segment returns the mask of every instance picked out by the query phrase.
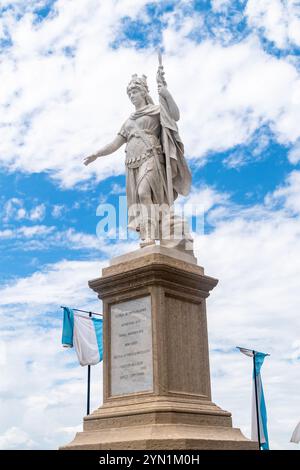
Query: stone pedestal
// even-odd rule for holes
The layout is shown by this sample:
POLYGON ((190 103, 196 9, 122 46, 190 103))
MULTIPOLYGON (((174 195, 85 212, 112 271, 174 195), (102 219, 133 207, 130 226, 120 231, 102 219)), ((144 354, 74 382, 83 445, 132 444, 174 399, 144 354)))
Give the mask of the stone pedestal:
POLYGON ((257 449, 257 443, 246 439, 239 429, 232 428, 231 414, 221 409, 211 401, 209 362, 206 316, 206 298, 219 281, 205 275, 202 267, 198 266, 194 256, 154 245, 114 259, 109 267, 103 270, 102 277, 90 281, 89 285, 103 301, 104 323, 104 401, 102 406, 84 419, 84 430, 76 435, 75 439, 63 449, 208 449, 257 449))

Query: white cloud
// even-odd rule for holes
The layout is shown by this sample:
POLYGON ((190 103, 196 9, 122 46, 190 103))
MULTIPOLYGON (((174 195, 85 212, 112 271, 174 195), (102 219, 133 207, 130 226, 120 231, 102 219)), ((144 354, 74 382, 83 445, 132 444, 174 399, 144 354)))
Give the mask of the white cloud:
POLYGON ((224 10, 224 8, 228 7, 230 4, 231 3, 230 0, 212 0, 212 7, 213 11, 219 12, 220 11, 224 10))
MULTIPOLYGON (((218 192, 215 188, 203 185, 200 188, 193 186, 190 194, 186 197, 179 197, 175 205, 175 210, 179 209, 178 210, 178 215, 184 215, 185 218, 196 217, 198 218, 197 223, 197 228, 202 231, 204 228, 204 217, 205 213, 207 213, 213 208, 217 206, 225 207, 229 201, 229 194, 225 193, 218 192)), ((193 222, 190 218, 190 225, 193 222)))
POLYGON ((126 190, 126 188, 120 184, 114 183, 112 186, 110 193, 111 194, 116 195, 125 194, 126 190))
POLYGON ((289 355, 289 359, 291 359, 295 361, 300 360, 300 340, 297 340, 292 343, 292 352, 290 356, 289 355))
POLYGON ((294 171, 289 174, 286 180, 286 184, 280 187, 272 194, 266 196, 266 202, 269 204, 274 204, 279 203, 283 201, 285 209, 299 216, 300 214, 300 171, 294 171))
POLYGON ((36 236, 47 235, 52 232, 53 232, 54 228, 53 226, 37 225, 33 226, 27 226, 19 227, 16 231, 19 236, 28 238, 36 236))
POLYGON ((239 168, 245 164, 246 164, 247 160, 245 157, 244 153, 241 151, 236 151, 231 154, 225 159, 224 158, 223 163, 229 168, 239 168))
POLYGON ((200 189, 193 187, 191 192, 188 196, 183 199, 184 203, 194 205, 201 204, 206 212, 216 205, 225 205, 229 198, 228 194, 219 192, 214 188, 206 185, 201 187, 200 189))
POLYGON ((289 152, 288 155, 289 162, 296 165, 297 164, 300 162, 300 141, 297 141, 296 143, 289 152))
POLYGON ((56 264, 44 267, 44 269, 35 273, 31 276, 14 282, 2 287, 1 294, 0 305, 13 304, 32 305, 56 305, 60 302, 68 304, 73 303, 75 298, 81 299, 87 295, 87 280, 91 277, 99 275, 102 264, 98 261, 62 261, 56 264))
POLYGON ((67 210, 67 207, 61 204, 57 204, 52 207, 51 215, 55 218, 61 218, 63 213, 67 210))
POLYGON ((32 226, 24 226, 12 229, 5 229, 1 231, 0 232, 0 238, 5 239, 22 238, 20 239, 38 237, 48 235, 55 230, 55 227, 51 226, 39 225, 36 225, 32 226))
POLYGON ((10 219, 15 218, 17 219, 21 217, 19 212, 23 205, 23 201, 18 198, 14 197, 6 201, 3 207, 2 218, 3 216, 3 221, 6 222, 10 219))
POLYGON ((32 448, 36 443, 32 440, 28 434, 21 429, 13 426, 5 431, 5 432, 0 438, 0 449, 9 449, 32 448))
POLYGON ((45 204, 40 204, 38 205, 30 211, 29 218, 32 221, 40 221, 44 219, 46 210, 45 204))
POLYGON ((39 204, 31 208, 30 210, 24 207, 25 201, 19 198, 14 197, 9 199, 4 203, 2 212, 3 222, 8 222, 11 220, 29 220, 33 222, 41 221, 45 218, 46 212, 46 208, 45 204, 39 204))
POLYGON ((291 45, 300 45, 300 6, 298 0, 264 0, 263 2, 259 0, 248 0, 246 8, 246 13, 249 25, 255 28, 261 29, 268 40, 274 42, 277 47, 282 48, 286 48, 291 45))
MULTIPOLYGON (((116 228, 113 229, 112 233, 102 234, 100 232, 99 236, 77 231, 73 227, 66 230, 58 230, 55 226, 37 225, 25 226, 3 229, 5 230, 0 230, 0 239, 9 242, 14 241, 13 250, 19 249, 23 251, 43 251, 55 248, 60 250, 64 249, 73 250, 85 250, 93 254, 97 253, 106 256, 113 253, 116 256, 128 250, 138 248, 138 241, 126 237, 127 233, 123 231, 124 240, 120 241, 116 244, 111 243, 117 239, 116 228)), ((10 247, 7 244, 7 249, 10 247)))
POLYGON ((19 210, 18 208, 16 215, 16 219, 19 220, 26 218, 26 210, 24 208, 20 208, 19 210))
MULTIPOLYGON (((155 72, 157 65, 156 55, 149 50, 140 51, 123 47, 112 49, 109 45, 120 33, 120 19, 130 4, 134 5, 131 16, 144 13, 141 8, 146 2, 85 0, 75 4, 67 0, 60 0, 56 5, 56 15, 37 24, 32 23, 32 16, 29 12, 18 21, 11 13, 3 19, 12 36, 13 46, 7 50, 1 65, 1 74, 5 85, 0 91, 4 126, 1 131, 0 154, 4 166, 11 169, 32 172, 46 171, 67 187, 94 177, 98 180, 124 172, 124 153, 122 149, 114 155, 102 159, 87 168, 82 165, 84 156, 98 149, 112 139, 131 110, 125 90, 129 78, 133 72, 148 74, 152 93, 156 98, 155 72), (72 55, 65 53, 66 47, 72 48, 72 55)), ((180 128, 189 157, 204 158, 208 152, 228 149, 250 139, 254 131, 263 124, 269 123, 276 138, 283 143, 295 142, 299 135, 300 106, 299 77, 297 70, 288 60, 272 57, 262 50, 259 40, 251 35, 241 43, 223 47, 215 41, 207 40, 198 45, 185 36, 196 26, 190 16, 178 29, 168 14, 168 25, 163 34, 163 45, 166 51, 165 64, 169 86, 180 106, 182 118, 180 128)))
POLYGON ((7 349, 6 344, 5 342, 0 340, 0 366, 4 365, 6 363, 7 359, 7 349))
POLYGON ((81 249, 100 250, 104 248, 102 244, 103 241, 97 238, 96 235, 87 234, 87 233, 76 232, 74 229, 70 228, 70 229, 61 232, 57 232, 54 242, 57 246, 62 245, 68 246, 74 249, 81 249))

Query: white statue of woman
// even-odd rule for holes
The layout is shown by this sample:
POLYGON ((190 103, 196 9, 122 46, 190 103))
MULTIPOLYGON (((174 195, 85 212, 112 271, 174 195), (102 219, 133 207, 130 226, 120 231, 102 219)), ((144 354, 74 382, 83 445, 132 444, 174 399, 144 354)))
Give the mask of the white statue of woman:
MULTIPOLYGON (((135 107, 135 111, 124 123, 115 139, 96 153, 85 158, 84 164, 87 165, 99 158, 113 153, 126 143, 126 188, 128 212, 129 228, 140 232, 141 248, 155 243, 155 239, 159 239, 164 246, 183 247, 185 241, 191 241, 190 236, 186 234, 186 229, 181 230, 179 238, 177 233, 176 240, 164 240, 158 227, 162 223, 159 218, 153 216, 153 207, 171 207, 178 194, 186 195, 190 192, 191 175, 184 156, 184 148, 179 136, 176 122, 179 118, 179 110, 166 85, 162 65, 157 72, 158 91, 161 105, 154 105, 153 101, 149 94, 146 76, 139 77, 135 74, 128 85, 127 92, 129 98, 135 107)), ((174 227, 175 216, 173 215, 171 223, 174 227)))

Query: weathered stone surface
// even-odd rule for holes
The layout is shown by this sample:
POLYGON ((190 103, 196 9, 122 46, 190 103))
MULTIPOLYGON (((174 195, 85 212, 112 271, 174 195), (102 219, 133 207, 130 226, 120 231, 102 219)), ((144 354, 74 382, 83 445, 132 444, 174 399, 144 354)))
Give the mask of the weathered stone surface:
POLYGON ((111 428, 104 430, 80 433, 78 433, 74 441, 63 449, 68 450, 175 450, 257 450, 257 444, 251 441, 246 440, 239 429, 227 428, 220 426, 211 426, 179 425, 169 424, 165 425, 132 426, 125 428, 111 428))
POLYGON ((126 263, 135 259, 142 258, 146 255, 157 253, 161 255, 164 255, 179 261, 184 261, 190 264, 197 264, 197 259, 192 253, 170 248, 165 247, 160 245, 151 245, 142 249, 138 249, 129 253, 116 257, 110 260, 110 266, 118 265, 125 262, 126 263))

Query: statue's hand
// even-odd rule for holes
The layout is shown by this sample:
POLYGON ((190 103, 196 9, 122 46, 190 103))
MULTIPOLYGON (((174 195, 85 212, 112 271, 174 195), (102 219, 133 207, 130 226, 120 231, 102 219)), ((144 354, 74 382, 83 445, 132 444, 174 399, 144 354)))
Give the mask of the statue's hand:
POLYGON ((94 154, 90 156, 89 156, 84 159, 84 165, 88 166, 86 165, 88 165, 97 159, 99 155, 95 154, 94 154))

